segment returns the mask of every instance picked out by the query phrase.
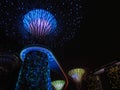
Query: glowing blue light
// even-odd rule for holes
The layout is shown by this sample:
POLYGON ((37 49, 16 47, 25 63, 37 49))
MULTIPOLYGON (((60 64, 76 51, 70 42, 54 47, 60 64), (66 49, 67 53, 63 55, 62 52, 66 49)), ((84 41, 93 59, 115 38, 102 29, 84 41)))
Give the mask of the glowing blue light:
POLYGON ((54 16, 49 12, 42 9, 37 9, 35 10, 29 11, 28 13, 24 15, 23 24, 24 24, 24 28, 30 33, 34 36, 38 37, 45 36, 52 33, 53 32, 54 32, 57 26, 57 22, 54 16))
POLYGON ((26 54, 30 52, 31 51, 39 51, 47 54, 48 58, 49 62, 48 60, 50 68, 50 69, 54 70, 58 70, 56 71, 61 72, 59 64, 56 59, 52 53, 52 52, 47 49, 42 47, 32 46, 33 47, 29 47, 27 48, 22 50, 20 54, 20 57, 23 62, 24 62, 24 61, 26 54))

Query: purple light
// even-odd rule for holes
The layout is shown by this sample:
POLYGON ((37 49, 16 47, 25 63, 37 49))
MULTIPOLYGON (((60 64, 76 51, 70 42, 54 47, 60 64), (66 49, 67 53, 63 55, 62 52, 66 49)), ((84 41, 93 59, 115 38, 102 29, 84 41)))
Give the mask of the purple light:
POLYGON ((37 37, 40 36, 47 36, 45 35, 49 34, 50 30, 51 30, 51 26, 49 22, 43 19, 44 20, 39 19, 35 19, 37 20, 32 21, 29 26, 30 30, 30 31, 32 34, 33 35, 37 37))

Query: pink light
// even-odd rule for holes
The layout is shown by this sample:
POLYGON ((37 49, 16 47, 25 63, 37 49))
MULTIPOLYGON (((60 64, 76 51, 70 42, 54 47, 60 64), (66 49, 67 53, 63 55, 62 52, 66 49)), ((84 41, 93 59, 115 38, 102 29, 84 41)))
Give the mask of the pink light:
POLYGON ((29 24, 30 32, 30 34, 31 32, 33 36, 40 37, 41 35, 41 37, 45 36, 49 34, 51 30, 51 26, 50 23, 45 20, 39 19, 37 19, 33 21, 29 24))

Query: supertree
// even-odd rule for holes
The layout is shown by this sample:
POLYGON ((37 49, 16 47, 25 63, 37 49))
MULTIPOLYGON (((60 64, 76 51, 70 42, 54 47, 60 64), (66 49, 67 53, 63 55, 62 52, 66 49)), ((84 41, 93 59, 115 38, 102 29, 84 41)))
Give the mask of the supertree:
POLYGON ((53 86, 55 90, 62 90, 65 84, 65 81, 63 80, 55 80, 53 81, 52 82, 52 86, 53 86))
POLYGON ((46 47, 54 47, 54 45, 52 44, 56 39, 57 34, 58 36, 58 30, 56 29, 57 27, 57 22, 54 16, 49 12, 43 9, 35 9, 28 12, 28 13, 23 16, 23 21, 22 19, 23 24, 22 27, 25 27, 20 31, 23 33, 21 33, 23 37, 23 42, 25 45, 28 44, 39 44, 47 46, 46 45, 48 46, 46 47), (52 43, 50 44, 47 43, 52 43))
POLYGON ((18 76, 17 72, 18 73, 17 71, 19 70, 21 63, 20 59, 15 55, 7 52, 8 53, 4 52, 0 52, 0 89, 3 90, 14 90, 15 86, 13 85, 15 84, 17 80, 17 74, 18 76), (12 84, 9 83, 12 82, 12 84))
MULTIPOLYGON (((30 40, 32 40, 35 41, 35 40, 39 41, 39 43, 48 46, 46 47, 55 48, 62 47, 64 44, 73 38, 74 38, 75 35, 79 35, 80 28, 82 19, 82 9, 81 11, 82 6, 81 6, 82 4, 80 0, 71 0, 68 2, 60 0, 62 1, 41 0, 7 0, 3 2, 0 3, 3 5, 0 5, 2 9, 3 8, 6 10, 1 10, 1 13, 5 14, 0 18, 1 20, 0 26, 1 24, 2 28, 1 30, 2 30, 7 38, 12 39, 12 41, 15 41, 20 44, 18 45, 24 45, 29 44, 32 42, 30 40), (23 22, 21 18, 24 18, 24 14, 34 9, 35 11, 36 7, 38 10, 39 8, 44 9, 51 12, 53 14, 57 21, 57 28, 55 29, 54 36, 52 33, 51 36, 53 38, 48 37, 46 40, 40 39, 42 40, 35 39, 33 40, 33 38, 34 37, 30 38, 27 37, 32 35, 25 35, 25 33, 27 33, 24 29, 22 25, 23 25, 23 22), (5 26, 5 28, 2 27, 5 26), (19 42, 17 41, 18 39, 19 41, 19 42), (5 17, 7 18, 4 18, 5 17)), ((10 43, 12 43, 11 40, 10 43)), ((30 34, 29 32, 28 34, 30 34)), ((15 49, 14 47, 13 49, 15 49)))
POLYGON ((83 77, 85 73, 85 69, 81 68, 73 68, 75 69, 71 69, 68 73, 68 74, 76 85, 77 90, 80 90, 81 89, 81 85, 83 77))
MULTIPOLYGON (((18 42, 20 46, 21 45, 36 44, 41 44, 51 48, 55 48, 64 45, 64 43, 74 37, 75 33, 79 31, 80 29, 80 25, 81 13, 80 8, 82 7, 78 4, 79 2, 79 0, 70 0, 69 2, 63 1, 59 1, 43 0, 5 0, 5 7, 3 3, 2 2, 1 8, 4 8, 6 10, 1 10, 1 13, 5 13, 2 18, 0 18, 3 23, 2 24, 0 23, 1 26, 5 25, 5 34, 7 37, 8 38, 10 37, 15 44, 14 44, 18 49, 18 43, 17 45, 14 41, 18 42), (46 13, 46 11, 48 15, 45 14, 45 16, 52 15, 48 11, 54 14, 53 19, 50 20, 56 21, 57 20, 57 22, 55 26, 54 27, 53 24, 50 24, 52 26, 48 28, 52 28, 50 32, 49 31, 47 28, 48 32, 44 35, 44 29, 42 29, 42 33, 38 33, 38 27, 40 25, 35 25, 35 23, 42 22, 46 23, 48 26, 45 18, 45 21, 44 22, 42 18, 40 18, 37 20, 33 20, 35 15, 37 15, 36 13, 28 18, 32 18, 32 19, 29 23, 25 25, 26 21, 24 21, 25 19, 25 15, 22 14, 24 14, 29 11, 32 13, 32 11, 37 12, 38 12, 41 16, 43 16, 42 12, 46 13), (26 26, 28 25, 29 27, 31 24, 31 28, 26 26), (35 33, 31 31, 35 31, 37 33, 35 33), (41 13, 40 13, 37 11, 41 11, 41 13), (39 8, 37 9, 36 11, 35 8, 37 8, 39 8), (22 21, 21 18, 21 17, 23 17, 22 21), (45 8, 47 11, 44 10, 45 8), (33 8, 34 8, 34 10, 32 10, 33 8), (42 9, 38 9, 41 8, 43 9, 41 10, 42 9), (20 34, 21 32, 22 34, 22 35, 20 34), (21 26, 23 25, 24 27, 21 26), (33 27, 33 30, 30 29, 32 29, 33 27), (34 22, 34 26, 33 24, 34 22), (56 17, 56 20, 55 19, 56 17), (55 28, 56 27, 58 28, 55 28)), ((11 42, 9 39, 8 42, 9 40, 11 44, 11 42)), ((42 25, 45 26, 47 26, 46 25, 42 25)), ((16 47, 12 48, 15 49, 15 48, 16 47)), ((26 15, 27 16, 28 12, 26 15)), ((27 18, 26 20, 28 20, 27 18)), ((49 22, 51 23, 51 21, 49 22)), ((41 28, 43 28, 42 26, 41 28)))
POLYGON ((54 16, 50 13, 49 12, 42 9, 35 9, 37 10, 33 10, 29 12, 25 15, 23 20, 24 28, 34 37, 41 38, 54 32, 57 26, 57 22, 54 16))
MULTIPOLYGON (((20 56, 23 62, 21 68, 20 73, 18 79, 18 81, 16 85, 16 90, 29 90, 33 89, 38 90, 52 90, 51 84, 50 69, 55 70, 58 72, 63 74, 66 80, 66 87, 68 83, 68 82, 67 78, 63 70, 50 50, 47 49, 37 45, 32 45, 22 50, 20 56)), ((23 21, 24 27, 26 31, 29 35, 33 39, 35 40, 40 38, 43 39, 47 36, 53 33, 55 33, 55 28, 57 27, 57 23, 56 20, 52 14, 47 11, 46 11, 42 9, 35 9, 37 10, 33 10, 24 15, 23 21)), ((36 42, 33 44, 37 44, 37 42, 36 42)))

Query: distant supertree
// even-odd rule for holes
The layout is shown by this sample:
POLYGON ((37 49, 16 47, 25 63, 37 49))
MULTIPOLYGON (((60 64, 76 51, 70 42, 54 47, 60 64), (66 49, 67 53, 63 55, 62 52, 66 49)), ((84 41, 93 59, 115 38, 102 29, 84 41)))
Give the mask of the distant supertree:
POLYGON ((85 74, 85 69, 83 68, 74 68, 76 69, 71 69, 68 73, 68 74, 76 85, 77 90, 80 90, 81 88, 82 81, 83 77, 85 74))
POLYGON ((13 85, 16 83, 17 79, 17 73, 19 72, 17 72, 20 67, 21 63, 19 58, 15 55, 8 53, 2 53, 4 52, 0 53, 0 90, 14 90, 15 86, 13 85), (12 82, 11 84, 9 83, 12 82))
POLYGON ((54 32, 57 26, 57 22, 54 16, 49 12, 45 10, 41 9, 37 9, 30 11, 26 14, 24 16, 23 22, 25 30, 27 30, 27 32, 29 32, 32 36, 37 38, 37 39, 45 37, 45 36, 50 34, 54 32))

